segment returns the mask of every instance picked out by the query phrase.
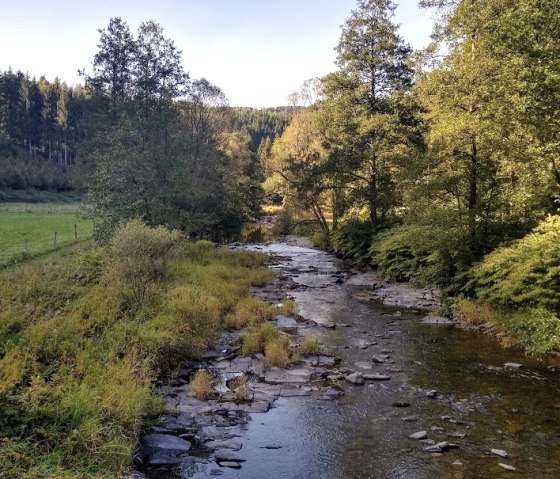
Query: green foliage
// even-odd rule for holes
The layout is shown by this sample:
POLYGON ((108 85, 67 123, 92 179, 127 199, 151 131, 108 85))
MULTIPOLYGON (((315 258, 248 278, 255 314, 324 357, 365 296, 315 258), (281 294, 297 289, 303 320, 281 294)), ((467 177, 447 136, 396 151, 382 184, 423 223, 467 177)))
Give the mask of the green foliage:
POLYGON ((426 227, 411 225, 397 227, 380 233, 374 237, 370 250, 371 263, 379 268, 385 277, 393 281, 406 281, 421 285, 434 285, 440 283, 441 279, 440 275, 443 268, 440 257, 437 253, 429 250, 430 244, 429 238, 430 232, 426 227))
POLYGON ((530 308, 513 312, 503 313, 500 319, 500 323, 506 330, 508 335, 512 334, 516 336, 518 341, 527 351, 530 355, 537 356, 542 356, 554 350, 560 350, 560 319, 559 315, 544 308, 530 308))
POLYGON ((550 216, 542 222, 530 234, 508 246, 499 248, 486 256, 484 260, 473 268, 471 286, 475 289, 477 297, 482 301, 487 301, 498 306, 510 308, 519 308, 528 307, 543 308, 553 311, 560 312, 560 216, 550 216))
POLYGON ((168 264, 177 253, 177 247, 182 237, 181 233, 177 231, 171 231, 164 227, 150 228, 139 220, 132 220, 118 228, 109 243, 110 250, 112 254, 109 272, 111 279, 121 283, 130 291, 137 302, 141 302, 152 288, 165 277, 168 270, 168 264))
POLYGON ((349 219, 340 225, 336 231, 332 233, 331 242, 334 249, 345 257, 353 259, 360 263, 365 264, 369 264, 369 251, 371 244, 372 230, 369 222, 356 219, 349 219))

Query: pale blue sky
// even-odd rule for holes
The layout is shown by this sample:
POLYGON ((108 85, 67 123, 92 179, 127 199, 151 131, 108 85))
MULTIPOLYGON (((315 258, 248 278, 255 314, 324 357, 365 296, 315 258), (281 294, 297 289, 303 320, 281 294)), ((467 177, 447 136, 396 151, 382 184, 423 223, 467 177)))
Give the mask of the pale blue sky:
MULTIPOLYGON (((12 68, 27 71, 33 76, 44 74, 51 80, 56 76, 72 84, 80 81, 76 73, 79 68, 90 67, 99 37, 97 29, 106 27, 110 17, 121 16, 134 32, 141 21, 152 19, 164 26, 166 36, 172 38, 182 53, 184 69, 194 77, 204 76, 223 89, 231 105, 264 107, 286 104, 287 95, 298 88, 305 79, 323 75, 334 70, 335 48, 340 36, 340 27, 356 4, 355 0, 104 0, 89 1, 37 0, 16 1, 0 0, 0 69, 12 68)), ((418 9, 416 0, 398 0, 396 22, 401 24, 401 35, 415 48, 425 46, 429 40, 432 22, 429 14, 418 9)))

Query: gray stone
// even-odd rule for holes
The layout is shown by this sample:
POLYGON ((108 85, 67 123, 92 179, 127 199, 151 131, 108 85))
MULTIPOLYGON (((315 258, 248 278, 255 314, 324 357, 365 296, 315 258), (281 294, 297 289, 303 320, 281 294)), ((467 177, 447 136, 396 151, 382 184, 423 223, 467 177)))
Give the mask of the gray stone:
POLYGON ((518 470, 514 467, 510 465, 502 463, 497 464, 502 468, 508 471, 515 471, 518 470))
POLYGON ((507 458, 508 456, 507 452, 505 450, 497 449, 491 449, 491 453, 495 455, 499 456, 503 458, 507 458))
POLYGON ((226 449, 222 449, 220 450, 216 450, 214 454, 216 461, 220 463, 225 461, 242 462, 246 461, 247 460, 241 457, 236 453, 230 450, 226 449))
POLYGON ((151 466, 170 466, 179 464, 184 460, 176 455, 170 454, 164 451, 157 451, 149 456, 147 463, 151 466))
POLYGON ((522 364, 513 362, 506 362, 505 364, 504 362, 504 367, 510 369, 520 369, 524 366, 522 364))
POLYGON ((393 408, 394 407, 401 408, 405 408, 410 406, 410 403, 405 401, 396 401, 392 403, 393 408))
POLYGON ((366 341, 366 340, 359 338, 354 340, 353 339, 353 344, 360 349, 366 349, 371 346, 377 344, 374 342, 366 341))
POLYGON ((241 467, 242 467, 240 463, 235 461, 221 461, 218 463, 221 467, 225 467, 235 469, 241 469, 241 467))
POLYGON ((373 367, 371 363, 362 361, 360 362, 356 362, 354 363, 357 368, 365 370, 371 370, 373 367))
POLYGON ((242 443, 238 441, 234 440, 215 440, 207 442, 204 446, 209 450, 213 451, 217 449, 230 449, 235 451, 239 451, 242 447, 242 443))
POLYGON ((414 433, 409 436, 410 439, 421 440, 426 439, 427 437, 427 431, 419 431, 415 433, 414 433))
POLYGON ((281 445, 275 444, 267 444, 269 445, 261 446, 261 448, 265 449, 274 450, 281 449, 282 447, 281 445))
POLYGON ((354 373, 347 375, 345 378, 346 381, 353 384, 360 385, 364 384, 365 382, 363 375, 359 372, 354 372, 354 373))
POLYGON ((408 416, 403 418, 402 417, 402 421, 409 422, 416 422, 420 419, 416 416, 408 416))
POLYGON ((431 390, 427 392, 426 395, 429 398, 436 398, 437 394, 437 391, 435 390, 431 390))
POLYGON ((421 323, 425 324, 438 325, 454 325, 455 323, 451 320, 447 318, 436 316, 430 315, 426 315, 421 321, 421 323))
POLYGON ((391 376, 380 373, 375 373, 371 374, 364 374, 363 376, 365 380, 385 381, 391 379, 391 376))
POLYGON ((147 434, 141 437, 141 445, 145 448, 163 450, 167 452, 179 453, 186 452, 191 448, 191 443, 179 437, 162 434, 147 434))
POLYGON ((389 357, 387 357, 383 355, 379 355, 375 354, 372 359, 376 363, 381 364, 385 363, 388 358, 389 357))
POLYGON ((272 368, 266 371, 264 381, 270 384, 277 384, 290 383, 299 384, 308 382, 312 379, 313 370, 306 368, 299 368, 288 370, 277 368, 272 368))

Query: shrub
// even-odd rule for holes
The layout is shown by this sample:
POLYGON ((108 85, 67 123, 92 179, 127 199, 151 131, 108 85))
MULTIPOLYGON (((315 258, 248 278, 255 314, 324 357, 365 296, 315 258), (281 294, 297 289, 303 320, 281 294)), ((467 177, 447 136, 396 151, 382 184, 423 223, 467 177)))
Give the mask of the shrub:
POLYGON ((198 370, 193 377, 190 382, 190 390, 193 396, 198 399, 203 400, 207 399, 210 395, 212 391, 212 376, 207 372, 202 370, 198 370))
POLYGON ((284 368, 288 365, 289 361, 289 357, 288 350, 286 343, 279 338, 268 342, 265 346, 265 365, 268 367, 275 367, 284 368))
POLYGON ((560 312, 560 217, 552 216, 543 221, 530 234, 508 246, 499 248, 486 256, 483 261, 473 268, 471 286, 475 291, 478 299, 503 307, 512 308, 528 307, 543 308, 553 311, 560 312))
POLYGON ((386 278, 393 281, 406 281, 418 284, 438 284, 441 279, 441 271, 443 267, 440 260, 440 256, 435 250, 430 250, 431 240, 431 231, 427 227, 404 225, 379 233, 373 240, 369 251, 372 264, 378 267, 386 278))
POLYGON ((112 255, 112 259, 109 272, 111 278, 125 285, 131 292, 134 298, 138 303, 142 300, 153 286, 165 276, 169 262, 178 252, 176 247, 183 236, 177 231, 173 231, 161 226, 153 228, 147 226, 139 220, 133 220, 118 227, 110 242, 110 248, 112 255))
POLYGON ((489 303, 482 303, 480 304, 468 299, 462 299, 453 304, 453 316, 462 321, 471 324, 478 325, 496 322, 498 315, 489 303))
POLYGON ((532 308, 514 312, 505 312, 500 317, 500 323, 507 330, 509 334, 513 333, 517 337, 518 341, 526 350, 531 356, 541 356, 552 351, 560 349, 560 318, 555 314, 543 308, 532 308))
POLYGON ((323 231, 319 231, 315 233, 314 233, 311 239, 312 244, 316 247, 321 249, 325 249, 329 248, 330 244, 330 239, 328 233, 327 233, 323 231))
POLYGON ((331 241, 333 248, 345 257, 353 259, 360 263, 365 264, 369 264, 369 251, 372 235, 372 230, 369 222, 356 219, 350 219, 340 225, 338 229, 331 235, 331 241))
POLYGON ((87 284, 94 284, 100 281, 104 271, 106 270, 106 266, 108 259, 108 252, 107 248, 102 247, 100 248, 96 248, 79 254, 78 259, 80 270, 80 279, 87 284))

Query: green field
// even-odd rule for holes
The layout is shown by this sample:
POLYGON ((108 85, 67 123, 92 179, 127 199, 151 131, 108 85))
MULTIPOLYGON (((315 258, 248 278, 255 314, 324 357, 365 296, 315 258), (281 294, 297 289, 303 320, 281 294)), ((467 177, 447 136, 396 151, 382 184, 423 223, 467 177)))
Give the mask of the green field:
POLYGON ((78 240, 88 239, 92 236, 93 224, 91 220, 81 218, 78 214, 78 204, 57 204, 53 203, 41 204, 11 203, 0 203, 0 266, 6 265, 15 260, 25 257, 26 253, 32 256, 52 250, 58 247, 67 245, 75 242, 75 224, 77 232, 78 240))

